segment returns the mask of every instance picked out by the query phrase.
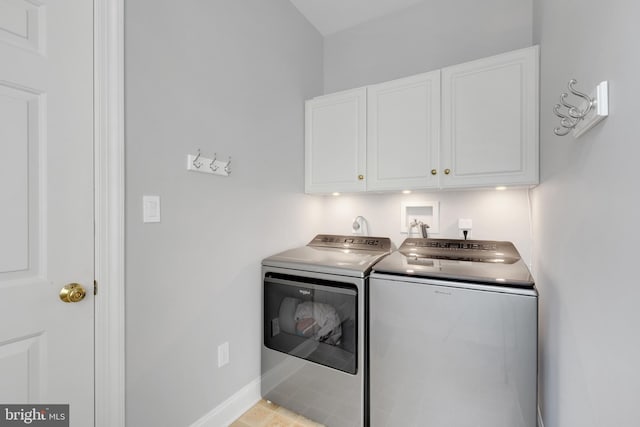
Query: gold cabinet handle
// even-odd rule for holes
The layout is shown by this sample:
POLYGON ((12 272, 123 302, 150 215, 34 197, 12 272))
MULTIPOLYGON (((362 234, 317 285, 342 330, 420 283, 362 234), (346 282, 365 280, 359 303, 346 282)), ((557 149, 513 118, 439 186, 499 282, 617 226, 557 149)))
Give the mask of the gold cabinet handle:
POLYGON ((364 180, 364 175, 358 175, 358 180, 364 180))
POLYGON ((431 172, 432 175, 436 175, 437 174, 437 170, 436 169, 432 169, 431 172))
POLYGON ((86 295, 86 292, 82 285, 76 283, 72 283, 64 286, 61 290, 59 296, 62 301, 66 303, 73 303, 78 302, 84 299, 86 295))
POLYGON ((446 175, 449 175, 451 171, 450 169, 445 169, 444 172, 446 175))

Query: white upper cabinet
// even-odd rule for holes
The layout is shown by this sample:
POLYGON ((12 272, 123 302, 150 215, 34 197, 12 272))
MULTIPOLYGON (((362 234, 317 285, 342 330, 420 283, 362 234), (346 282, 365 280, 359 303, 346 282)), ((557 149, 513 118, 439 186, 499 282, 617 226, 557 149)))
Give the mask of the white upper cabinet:
POLYGON ((434 188, 438 186, 437 174, 440 137, 440 70, 367 87, 367 164, 366 189, 371 191, 425 188, 434 188))
POLYGON ((393 191, 421 189, 536 185, 539 179, 538 98, 539 48, 535 46, 397 80, 314 98, 306 102, 305 169, 305 192, 312 193, 379 191, 393 191))
POLYGON ((366 147, 366 88, 351 90, 314 98, 305 102, 305 192, 310 193, 357 192, 365 190, 366 147))
POLYGON ((442 69, 442 132, 440 185, 444 188, 460 188, 508 185, 530 185, 538 183, 538 88, 539 48, 535 46, 524 49, 442 69))

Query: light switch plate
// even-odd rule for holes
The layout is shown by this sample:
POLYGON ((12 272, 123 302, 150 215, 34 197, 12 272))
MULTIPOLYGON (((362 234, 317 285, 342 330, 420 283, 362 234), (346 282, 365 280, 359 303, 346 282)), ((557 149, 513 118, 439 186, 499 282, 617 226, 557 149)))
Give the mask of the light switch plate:
POLYGON ((160 197, 155 195, 144 195, 143 198, 143 223, 160 223, 160 197))

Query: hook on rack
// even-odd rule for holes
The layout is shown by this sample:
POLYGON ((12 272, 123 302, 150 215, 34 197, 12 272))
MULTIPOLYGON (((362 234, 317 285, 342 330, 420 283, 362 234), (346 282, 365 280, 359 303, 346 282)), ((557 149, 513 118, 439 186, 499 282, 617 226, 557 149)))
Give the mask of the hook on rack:
POLYGON ((229 156, 228 160, 224 168, 224 171, 228 174, 232 173, 231 172, 231 167, 230 169, 231 161, 231 156, 229 156))
POLYGON ((560 104, 555 104, 553 111, 556 116, 560 118, 560 127, 554 128, 554 133, 559 136, 564 136, 573 131, 575 137, 579 137, 606 117, 608 116, 608 86, 607 81, 601 82, 596 88, 594 95, 590 96, 578 90, 574 87, 577 83, 577 79, 571 79, 568 83, 568 88, 571 93, 582 100, 580 106, 573 105, 567 101, 568 93, 562 93, 560 96, 560 104), (562 106, 566 108, 566 114, 561 110, 562 106))
POLYGON ((200 156, 201 158, 201 153, 200 149, 198 149, 197 156, 193 159, 192 163, 194 167, 198 169, 202 166, 202 162, 199 161, 200 156))
POLYGON ((216 164, 217 158, 217 153, 214 153, 214 156, 209 165, 210 169, 214 172, 218 170, 218 165, 216 164))

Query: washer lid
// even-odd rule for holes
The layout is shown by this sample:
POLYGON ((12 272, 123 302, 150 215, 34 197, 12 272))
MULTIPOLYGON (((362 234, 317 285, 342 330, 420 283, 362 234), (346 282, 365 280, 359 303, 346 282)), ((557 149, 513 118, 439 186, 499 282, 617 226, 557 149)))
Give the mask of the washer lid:
POLYGON ((369 273, 373 265, 380 259, 390 253, 391 240, 387 238, 360 236, 350 236, 318 235, 306 246, 285 251, 269 257, 263 260, 262 265, 269 266, 350 276, 362 277, 369 273))
POLYGON ((429 239, 410 238, 405 240, 398 251, 385 258, 374 266, 374 272, 441 279, 445 279, 506 286, 533 287, 534 281, 526 265, 511 242, 471 240, 429 239))

